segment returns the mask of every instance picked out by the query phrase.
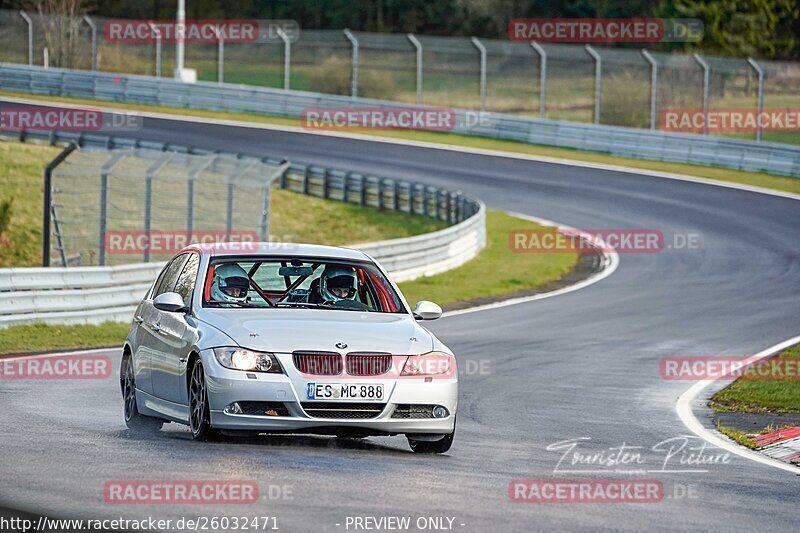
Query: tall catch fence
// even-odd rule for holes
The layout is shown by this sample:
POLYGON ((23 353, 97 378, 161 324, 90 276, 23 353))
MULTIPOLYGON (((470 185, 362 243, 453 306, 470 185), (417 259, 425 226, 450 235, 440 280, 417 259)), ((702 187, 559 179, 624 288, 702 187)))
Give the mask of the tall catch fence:
MULTIPOLYGON (((760 101, 764 109, 800 109, 800 63, 666 53, 598 45, 531 43, 506 40, 353 32, 346 30, 299 30, 280 36, 266 29, 269 21, 260 21, 260 37, 252 42, 186 42, 185 67, 197 70, 197 80, 355 96, 559 120, 643 128, 664 129, 661 112, 666 109, 758 109, 760 101)), ((0 9, 0 62, 42 65, 47 47, 50 66, 68 68, 171 77, 175 66, 175 45, 165 42, 118 43, 104 38, 105 18, 66 19, 0 9)), ((708 133, 716 135, 775 142, 800 143, 800 131, 749 131, 708 133)))

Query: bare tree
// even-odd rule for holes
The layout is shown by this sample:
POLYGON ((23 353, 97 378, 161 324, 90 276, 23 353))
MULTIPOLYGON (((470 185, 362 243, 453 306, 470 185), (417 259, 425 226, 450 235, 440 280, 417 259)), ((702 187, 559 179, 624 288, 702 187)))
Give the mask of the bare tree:
POLYGON ((82 18, 87 12, 88 8, 84 0, 17 0, 17 5, 28 12, 37 14, 39 22, 50 56, 51 66, 69 68, 77 66, 79 55, 79 45, 80 31, 83 23, 82 18))

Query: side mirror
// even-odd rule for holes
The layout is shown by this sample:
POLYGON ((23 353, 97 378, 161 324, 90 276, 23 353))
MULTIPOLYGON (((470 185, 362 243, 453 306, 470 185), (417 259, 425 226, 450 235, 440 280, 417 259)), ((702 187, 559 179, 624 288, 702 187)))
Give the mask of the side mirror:
POLYGON ((159 295, 155 298, 153 304, 156 309, 168 312, 185 312, 189 309, 184 305, 183 298, 178 293, 172 292, 167 292, 159 295))
POLYGON ((416 303, 416 304, 413 310, 413 315, 416 320, 434 320, 440 318, 442 314, 442 310, 440 306, 432 302, 423 300, 416 303))

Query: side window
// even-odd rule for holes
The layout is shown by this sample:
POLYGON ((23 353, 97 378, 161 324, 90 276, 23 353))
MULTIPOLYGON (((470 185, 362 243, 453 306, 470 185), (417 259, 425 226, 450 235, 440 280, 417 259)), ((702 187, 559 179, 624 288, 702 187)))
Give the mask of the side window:
POLYGON ((183 297, 184 305, 189 306, 191 303, 191 299, 195 285, 199 264, 199 254, 190 254, 181 274, 179 276, 175 285, 174 291, 183 297))
POLYGON ((154 298, 163 293, 172 291, 179 273, 185 262, 188 254, 182 254, 173 259, 169 266, 165 269, 154 290, 153 297, 154 298))

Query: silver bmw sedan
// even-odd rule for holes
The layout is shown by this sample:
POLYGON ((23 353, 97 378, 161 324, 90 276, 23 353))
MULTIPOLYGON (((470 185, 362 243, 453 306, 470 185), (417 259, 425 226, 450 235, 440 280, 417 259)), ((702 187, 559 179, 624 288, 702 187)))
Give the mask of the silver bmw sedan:
POLYGON ((415 453, 444 453, 452 446, 459 389, 455 355, 419 322, 441 317, 441 307, 427 301, 419 301, 413 310, 379 264, 367 254, 349 249, 314 245, 231 243, 187 247, 168 262, 137 309, 124 348, 120 376, 127 427, 138 430, 160 429, 164 422, 188 424, 195 440, 209 440, 242 433, 311 433, 353 437, 404 434, 415 453))

